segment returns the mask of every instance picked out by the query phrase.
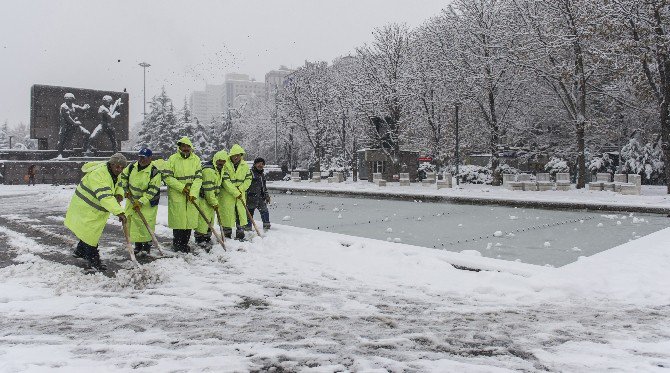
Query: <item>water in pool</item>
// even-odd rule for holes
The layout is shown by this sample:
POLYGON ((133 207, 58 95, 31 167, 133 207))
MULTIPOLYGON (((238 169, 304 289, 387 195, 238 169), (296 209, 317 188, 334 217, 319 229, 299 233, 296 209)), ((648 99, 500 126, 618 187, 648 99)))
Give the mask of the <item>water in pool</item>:
POLYGON ((275 193, 270 208, 271 220, 275 223, 402 243, 453 251, 476 250, 483 256, 508 260, 518 260, 530 264, 561 266, 575 261, 581 256, 589 256, 667 227, 670 219, 662 215, 634 213, 605 213, 581 210, 554 210, 487 205, 468 205, 439 202, 404 201, 275 193))

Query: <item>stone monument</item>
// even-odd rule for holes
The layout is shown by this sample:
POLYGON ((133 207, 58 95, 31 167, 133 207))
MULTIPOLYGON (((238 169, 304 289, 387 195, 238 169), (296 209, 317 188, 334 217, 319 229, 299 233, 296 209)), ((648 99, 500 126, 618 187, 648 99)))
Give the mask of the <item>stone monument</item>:
POLYGON ((31 120, 30 124, 31 138, 38 140, 38 150, 57 150, 56 154, 62 157, 71 156, 78 156, 102 153, 112 153, 120 149, 120 141, 128 139, 129 127, 128 93, 57 86, 37 85, 31 87, 31 120))

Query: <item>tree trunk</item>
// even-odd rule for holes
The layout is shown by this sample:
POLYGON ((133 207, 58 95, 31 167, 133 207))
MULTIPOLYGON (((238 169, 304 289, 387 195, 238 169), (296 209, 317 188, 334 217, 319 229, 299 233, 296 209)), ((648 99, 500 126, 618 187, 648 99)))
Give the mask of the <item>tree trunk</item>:
POLYGON ((577 153, 577 169, 576 188, 579 189, 584 188, 586 179, 585 178, 586 171, 585 160, 585 145, 584 136, 585 132, 584 125, 584 118, 579 118, 577 122, 576 129, 577 153))
POLYGON ((670 102, 670 92, 665 92, 664 96, 665 98, 660 105, 660 119, 662 145, 661 145, 664 157, 664 168, 665 180, 667 188, 667 194, 670 194, 670 119, 670 110, 669 106, 670 102))

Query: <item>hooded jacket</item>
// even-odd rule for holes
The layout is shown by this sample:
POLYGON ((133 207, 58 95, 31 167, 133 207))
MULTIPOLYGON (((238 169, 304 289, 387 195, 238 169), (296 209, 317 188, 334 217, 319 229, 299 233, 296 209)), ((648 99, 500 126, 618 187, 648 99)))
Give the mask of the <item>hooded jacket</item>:
MULTIPOLYGON (((225 167, 220 171, 217 169, 216 164, 218 160, 225 160, 228 164, 228 153, 224 150, 218 152, 213 156, 211 164, 209 163, 203 167, 203 181, 198 202, 207 219, 214 225, 214 211, 213 207, 219 205, 219 196, 221 188, 221 176, 225 167)), ((199 216, 196 232, 204 234, 208 232, 208 227, 207 223, 203 218, 199 216)))
POLYGON ((231 147, 229 154, 229 158, 238 154, 242 156, 237 168, 233 165, 232 160, 226 163, 222 177, 222 182, 223 190, 219 199, 219 204, 223 221, 223 226, 227 228, 233 228, 236 224, 236 214, 241 226, 247 225, 247 217, 245 205, 246 203, 246 192, 251 183, 252 177, 250 169, 244 159, 245 151, 240 145, 236 144, 231 147), (236 197, 242 196, 241 200, 236 197))
MULTIPOLYGON (((119 176, 117 184, 116 195, 125 195, 126 191, 130 192, 134 200, 141 204, 140 211, 147 221, 152 231, 154 231, 158 207, 158 201, 160 197, 161 173, 153 163, 140 170, 139 163, 135 162, 127 166, 119 176)), ((133 208, 133 205, 128 198, 125 205, 125 213, 128 219, 128 224, 131 242, 147 242, 152 240, 151 234, 147 229, 137 213, 133 208)))
POLYGON ((90 246, 97 247, 110 213, 117 215, 125 212, 114 196, 115 186, 115 180, 108 167, 106 162, 88 162, 82 166, 82 170, 85 174, 81 181, 78 185, 68 207, 64 223, 79 239, 90 246))
POLYGON ((168 226, 173 229, 195 229, 197 226, 199 213, 196 209, 183 193, 184 188, 189 185, 189 195, 195 197, 199 195, 202 182, 202 175, 201 160, 195 153, 191 141, 186 137, 182 137, 177 143, 182 143, 191 146, 191 152, 188 158, 183 158, 177 145, 177 152, 169 157, 162 172, 164 182, 168 187, 168 226))

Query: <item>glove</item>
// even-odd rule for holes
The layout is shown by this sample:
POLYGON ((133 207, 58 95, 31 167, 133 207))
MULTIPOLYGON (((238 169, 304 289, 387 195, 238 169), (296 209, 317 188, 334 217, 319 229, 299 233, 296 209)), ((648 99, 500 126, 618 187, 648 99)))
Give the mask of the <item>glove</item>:
POLYGON ((118 203, 121 203, 123 200, 123 196, 118 194, 116 195, 115 196, 115 197, 118 203))
POLYGON ((215 205, 211 207, 213 208, 211 209, 218 210, 218 205, 215 205))
POLYGON ((196 199, 196 197, 191 195, 188 195, 187 197, 191 202, 195 203, 196 199))
POLYGON ((242 200, 243 199, 243 195, 241 194, 240 194, 235 198, 242 200))
POLYGON ((123 224, 125 224, 127 221, 127 217, 126 219, 125 213, 121 213, 118 215, 119 221, 123 224))
POLYGON ((142 206, 142 205, 139 201, 135 200, 133 204, 133 209, 136 211, 140 211, 140 210, 142 206))
POLYGON ((188 185, 184 187, 182 191, 183 194, 189 195, 190 191, 190 189, 188 185))
POLYGON ((128 191, 126 191, 125 196, 126 198, 130 198, 131 197, 131 193, 128 191))

